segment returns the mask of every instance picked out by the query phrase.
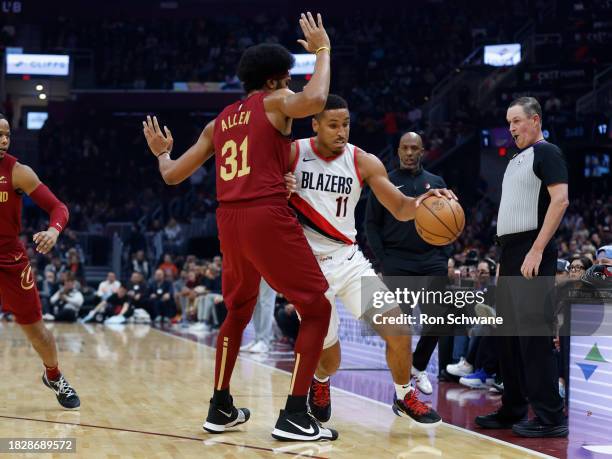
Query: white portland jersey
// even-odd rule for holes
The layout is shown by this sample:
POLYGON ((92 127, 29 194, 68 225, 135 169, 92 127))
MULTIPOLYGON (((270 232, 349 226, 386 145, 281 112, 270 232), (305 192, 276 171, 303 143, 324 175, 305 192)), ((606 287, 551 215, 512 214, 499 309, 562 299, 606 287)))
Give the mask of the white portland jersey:
POLYGON ((356 157, 357 147, 348 143, 342 155, 330 158, 324 158, 317 152, 314 138, 296 140, 296 156, 293 169, 297 182, 297 194, 292 195, 290 202, 296 211, 303 226, 306 237, 315 255, 328 253, 344 245, 356 244, 355 209, 362 191, 362 181, 358 171, 356 157))

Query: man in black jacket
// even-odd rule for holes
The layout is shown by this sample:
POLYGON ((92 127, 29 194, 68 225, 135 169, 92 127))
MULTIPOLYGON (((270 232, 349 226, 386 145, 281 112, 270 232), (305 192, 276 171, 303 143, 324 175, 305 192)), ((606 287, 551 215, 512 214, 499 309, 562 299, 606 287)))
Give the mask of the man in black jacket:
POLYGON ((148 311, 152 321, 159 321, 166 318, 168 320, 176 315, 176 309, 173 300, 174 290, 171 282, 165 280, 165 274, 163 270, 157 269, 154 274, 154 278, 149 282, 148 289, 149 296, 148 305, 148 311))
MULTIPOLYGON (((447 276, 449 252, 447 248, 433 246, 425 242, 416 232, 414 220, 401 222, 394 218, 379 202, 374 195, 370 193, 366 213, 366 232, 369 245, 378 261, 380 269, 384 276, 430 276, 441 282, 447 276)), ((421 164, 424 152, 423 143, 420 135, 409 131, 401 137, 398 149, 400 167, 389 174, 389 178, 394 185, 407 196, 416 197, 433 188, 447 188, 446 184, 442 178, 423 169, 421 164)), ((414 353, 412 374, 416 379, 419 390, 426 394, 432 394, 432 388, 425 371, 438 340, 436 336, 421 336, 414 353)), ((439 369, 446 368, 445 358, 441 358, 439 369)), ((444 284, 436 287, 444 289, 444 284)))

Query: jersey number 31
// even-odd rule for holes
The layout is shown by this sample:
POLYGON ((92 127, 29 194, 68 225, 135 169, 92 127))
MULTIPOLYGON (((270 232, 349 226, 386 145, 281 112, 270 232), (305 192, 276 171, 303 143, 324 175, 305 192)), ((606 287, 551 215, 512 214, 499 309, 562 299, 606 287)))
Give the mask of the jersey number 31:
POLYGON ((248 135, 237 148, 237 143, 233 140, 226 141, 223 146, 221 152, 221 156, 225 159, 225 163, 220 168, 220 177, 225 181, 229 181, 236 177, 241 177, 250 174, 250 167, 248 164, 248 135), (240 158, 238 158, 238 149, 240 152, 240 158))

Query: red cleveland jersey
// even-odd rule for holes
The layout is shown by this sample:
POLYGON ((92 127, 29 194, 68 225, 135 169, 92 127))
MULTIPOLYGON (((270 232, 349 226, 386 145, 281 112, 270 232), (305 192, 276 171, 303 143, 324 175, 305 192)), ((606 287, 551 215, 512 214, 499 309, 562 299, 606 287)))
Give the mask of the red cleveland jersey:
POLYGON ((263 101, 267 93, 255 93, 246 99, 227 106, 218 116, 215 121, 213 140, 215 150, 217 199, 220 203, 243 201, 275 196, 286 197, 286 188, 283 176, 289 169, 290 139, 279 132, 270 122, 265 112, 263 101))
POLYGON ((22 196, 13 189, 12 176, 13 168, 17 162, 16 158, 6 153, 2 159, 0 159, 0 246, 4 245, 9 242, 12 242, 19 237, 21 229, 22 196))

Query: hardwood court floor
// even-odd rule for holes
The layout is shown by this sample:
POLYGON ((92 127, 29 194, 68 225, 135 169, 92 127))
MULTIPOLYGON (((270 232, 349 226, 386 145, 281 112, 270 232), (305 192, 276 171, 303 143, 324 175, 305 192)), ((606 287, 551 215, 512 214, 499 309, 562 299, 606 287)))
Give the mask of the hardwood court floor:
POLYGON ((233 396, 238 406, 246 406, 252 410, 251 420, 237 431, 220 435, 208 435, 201 428, 207 409, 213 381, 214 349, 141 325, 111 327, 55 324, 53 328, 60 350, 60 366, 81 397, 82 405, 80 412, 63 411, 57 403, 53 393, 41 384, 42 366, 28 342, 14 324, 0 323, 0 364, 3 370, 0 380, 0 437, 76 438, 77 454, 29 454, 20 457, 137 458, 174 457, 223 458, 278 457, 355 458, 427 458, 431 457, 496 459, 507 458, 549 457, 444 424, 432 431, 409 426, 406 420, 393 416, 388 406, 342 391, 332 391, 334 413, 330 425, 340 430, 340 439, 332 443, 283 443, 273 440, 270 434, 290 383, 290 374, 239 357, 233 377, 233 396))

